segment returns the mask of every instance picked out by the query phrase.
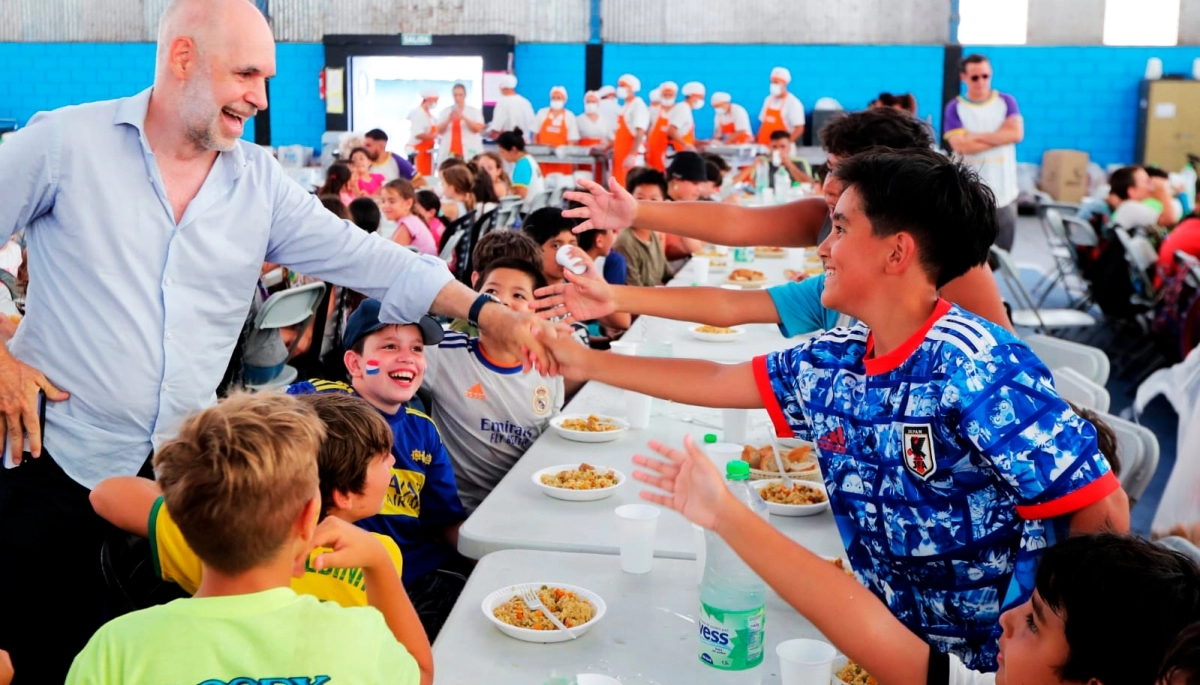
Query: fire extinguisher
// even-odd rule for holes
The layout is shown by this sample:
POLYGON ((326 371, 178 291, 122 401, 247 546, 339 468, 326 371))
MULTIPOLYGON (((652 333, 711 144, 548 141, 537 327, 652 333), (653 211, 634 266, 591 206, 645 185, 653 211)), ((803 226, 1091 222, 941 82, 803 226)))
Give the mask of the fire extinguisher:
POLYGON ((326 72, 324 68, 320 71, 319 78, 319 98, 324 101, 326 97, 326 72))

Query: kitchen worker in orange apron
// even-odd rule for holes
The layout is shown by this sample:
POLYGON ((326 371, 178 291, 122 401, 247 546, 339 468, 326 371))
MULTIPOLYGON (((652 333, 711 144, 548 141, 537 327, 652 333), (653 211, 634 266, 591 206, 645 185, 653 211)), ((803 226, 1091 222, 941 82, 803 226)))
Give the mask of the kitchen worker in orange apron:
POLYGON ((771 93, 765 100, 759 116, 761 124, 757 136, 757 143, 769 147, 772 133, 779 130, 788 131, 794 143, 803 135, 805 120, 805 111, 801 101, 786 90, 792 77, 786 68, 777 67, 772 70, 770 86, 771 93))
POLYGON ((430 87, 422 90, 420 94, 422 98, 421 104, 410 113, 408 118, 411 123, 410 138, 408 145, 409 152, 416 154, 415 165, 419 173, 423 176, 430 177, 433 172, 433 152, 437 135, 437 128, 436 119, 432 112, 438 101, 438 94, 436 89, 430 87))
POLYGON ((624 74, 618 81, 618 96, 623 102, 614 137, 613 175, 619 184, 624 186, 628 169, 638 166, 638 151, 645 139, 649 123, 649 113, 645 103, 636 93, 640 90, 640 81, 632 74, 624 74))
POLYGON ((730 94, 725 92, 717 92, 712 95, 711 104, 715 111, 712 144, 731 145, 739 145, 753 142, 754 140, 748 114, 744 107, 732 102, 730 94))
MULTIPOLYGON (((539 145, 555 147, 578 144, 580 138, 575 115, 565 108, 567 100, 567 90, 562 85, 556 85, 550 89, 550 106, 539 110, 535 116, 534 131, 534 142, 539 145)), ((543 163, 540 166, 543 174, 559 173, 570 176, 574 173, 575 167, 569 164, 543 163)))
POLYGON ((667 151, 670 146, 669 132, 671 111, 675 108, 679 87, 674 81, 666 81, 657 88, 659 97, 657 117, 652 107, 650 114, 650 127, 646 142, 646 165, 665 172, 667 151))
MULTIPOLYGON (((584 113, 575 117, 579 136, 578 144, 595 150, 608 151, 612 146, 614 128, 605 117, 601 111, 602 105, 602 99, 598 91, 588 91, 584 97, 584 113)), ((602 170, 599 165, 592 165, 595 183, 603 183, 602 170)))
POLYGON ((685 100, 673 107, 668 117, 668 141, 670 146, 676 153, 686 150, 695 150, 695 128, 694 111, 703 107, 706 93, 705 88, 701 83, 692 81, 684 84, 682 91, 685 100))
POLYGON ((486 126, 481 110, 466 104, 467 87, 461 83, 456 83, 452 89, 454 104, 442 112, 438 120, 438 153, 439 163, 450 157, 456 157, 462 159, 471 159, 483 151, 482 132, 486 126))

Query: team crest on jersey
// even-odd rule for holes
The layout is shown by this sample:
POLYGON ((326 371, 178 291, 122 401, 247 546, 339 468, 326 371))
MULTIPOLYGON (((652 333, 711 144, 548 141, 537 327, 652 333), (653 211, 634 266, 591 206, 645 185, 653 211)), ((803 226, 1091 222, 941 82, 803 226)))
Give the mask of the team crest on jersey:
POLYGON ((937 471, 937 463, 933 443, 932 427, 928 424, 912 425, 905 424, 902 430, 902 450, 905 465, 912 474, 926 481, 937 471))
POLYGON ((551 407, 549 388, 543 385, 538 385, 534 390, 532 400, 532 408, 537 415, 542 416, 548 413, 551 407))

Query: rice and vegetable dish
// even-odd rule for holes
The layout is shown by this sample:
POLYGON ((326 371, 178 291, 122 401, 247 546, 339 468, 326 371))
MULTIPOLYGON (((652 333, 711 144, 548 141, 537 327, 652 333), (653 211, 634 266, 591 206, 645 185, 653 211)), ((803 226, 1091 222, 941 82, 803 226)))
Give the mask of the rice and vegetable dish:
POLYGON ((563 420, 560 426, 564 429, 585 432, 606 432, 618 430, 620 427, 609 418, 599 417, 595 415, 589 415, 586 419, 572 418, 563 420))
POLYGON ((701 325, 695 329, 698 333, 709 334, 735 334, 739 331, 733 328, 713 326, 709 325, 701 325))
POLYGON ((796 484, 790 489, 783 482, 774 482, 764 487, 759 490, 760 495, 765 501, 777 504, 792 505, 813 505, 827 502, 827 496, 819 489, 796 484))
POLYGON ((617 485, 617 478, 616 473, 610 470, 602 472, 592 465, 584 463, 576 469, 563 470, 553 474, 546 474, 541 476, 540 480, 545 485, 558 488, 573 490, 591 490, 608 488, 617 485))
MULTIPOLYGON (((593 618, 595 611, 590 603, 580 598, 573 592, 559 588, 553 588, 543 585, 537 592, 538 597, 544 606, 570 629, 585 624, 593 618)), ((493 609, 493 615, 502 622, 512 626, 534 630, 557 630, 552 621, 540 610, 532 611, 527 608, 520 597, 514 597, 493 609)))
POLYGON ((859 665, 851 660, 835 674, 837 678, 848 685, 877 685, 877 681, 859 665))

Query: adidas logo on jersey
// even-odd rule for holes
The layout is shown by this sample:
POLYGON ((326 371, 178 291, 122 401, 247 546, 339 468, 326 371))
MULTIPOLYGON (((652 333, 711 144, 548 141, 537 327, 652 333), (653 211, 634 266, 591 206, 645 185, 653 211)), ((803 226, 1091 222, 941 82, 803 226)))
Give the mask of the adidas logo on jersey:
POLYGON ((823 451, 839 454, 847 454, 846 441, 843 428, 840 426, 817 440, 817 448, 823 451))
POLYGON ((477 383, 465 392, 465 397, 471 399, 486 400, 487 399, 482 387, 482 383, 477 383))

